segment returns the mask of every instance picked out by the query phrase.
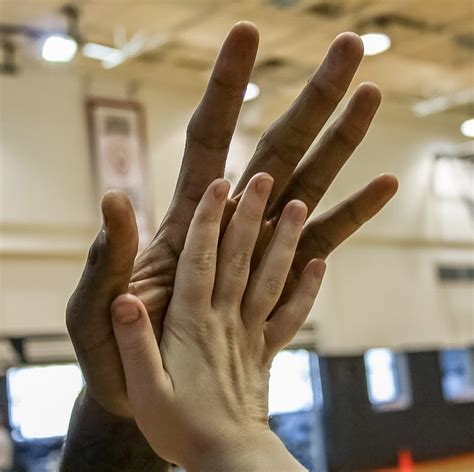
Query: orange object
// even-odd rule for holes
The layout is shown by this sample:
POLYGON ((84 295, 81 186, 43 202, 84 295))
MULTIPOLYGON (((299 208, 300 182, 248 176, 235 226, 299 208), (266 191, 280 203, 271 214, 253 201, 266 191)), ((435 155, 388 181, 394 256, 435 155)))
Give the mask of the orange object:
POLYGON ((411 456, 411 451, 407 450, 403 450, 399 452, 399 471, 402 472, 412 472, 414 471, 412 455, 411 456))

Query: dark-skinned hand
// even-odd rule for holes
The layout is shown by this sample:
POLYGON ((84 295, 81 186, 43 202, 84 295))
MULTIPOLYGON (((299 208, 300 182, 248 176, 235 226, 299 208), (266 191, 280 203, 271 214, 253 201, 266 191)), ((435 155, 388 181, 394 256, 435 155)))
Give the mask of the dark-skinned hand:
MULTIPOLYGON (((142 300, 150 316, 156 336, 160 340, 163 318, 171 296, 177 264, 194 211, 208 185, 215 179, 223 176, 226 159, 247 84, 253 67, 258 45, 258 31, 251 23, 242 22, 233 27, 221 48, 204 95, 187 128, 187 139, 180 173, 172 203, 156 235, 148 247, 136 258, 138 237, 132 208, 126 196, 118 192, 108 192, 102 202, 104 225, 93 244, 80 282, 69 302, 67 310, 67 324, 87 385, 87 393, 107 411, 115 415, 127 417, 131 416, 123 372, 110 318, 110 305, 118 294, 130 292, 142 300)), ((243 189, 252 176, 262 171, 274 177, 274 185, 269 200, 254 257, 258 261, 270 240, 281 212, 288 202, 295 199, 303 200, 311 214, 339 171, 365 135, 381 101, 380 91, 374 84, 364 83, 359 86, 342 113, 320 138, 314 147, 309 148, 343 97, 363 57, 363 46, 359 37, 352 33, 343 33, 333 41, 322 64, 290 107, 263 135, 249 164, 238 184, 233 197, 228 201, 226 214, 229 219, 243 189)), ((325 258, 340 244, 377 213, 395 193, 398 185, 395 176, 382 175, 328 211, 306 221, 297 249, 295 259, 278 307, 285 302, 285 293, 294 287, 307 263, 314 258, 325 258)), ((237 272, 250 265, 249 254, 236 253, 230 260, 237 272)), ((286 331, 276 330, 272 335, 277 346, 288 342, 286 331)))

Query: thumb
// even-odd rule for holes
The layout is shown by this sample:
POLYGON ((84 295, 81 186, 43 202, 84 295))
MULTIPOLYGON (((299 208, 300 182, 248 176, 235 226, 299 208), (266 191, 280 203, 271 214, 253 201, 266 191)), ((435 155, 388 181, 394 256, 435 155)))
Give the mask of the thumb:
POLYGON ((126 380, 128 396, 135 408, 147 397, 146 392, 150 392, 154 396, 164 385, 166 379, 160 352, 146 308, 140 299, 130 294, 123 294, 115 299, 111 307, 112 323, 116 341, 119 349, 126 380))
POLYGON ((96 332, 103 337, 104 326, 111 328, 109 315, 110 305, 116 296, 126 291, 129 283, 138 246, 138 233, 133 208, 128 198, 124 193, 117 191, 110 191, 103 197, 102 206, 104 225, 90 248, 86 264, 78 285, 68 303, 66 319, 72 340, 77 347, 84 347, 90 340, 91 332, 96 332))

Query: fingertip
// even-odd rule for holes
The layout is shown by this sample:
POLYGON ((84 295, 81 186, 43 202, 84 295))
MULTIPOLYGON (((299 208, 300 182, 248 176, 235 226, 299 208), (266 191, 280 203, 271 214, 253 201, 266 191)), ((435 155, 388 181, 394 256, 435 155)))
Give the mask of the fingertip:
POLYGON ((399 181, 397 177, 393 174, 389 173, 384 173, 374 179, 374 183, 382 189, 391 197, 398 191, 399 185, 399 181))
POLYGON ((112 218, 124 212, 128 212, 133 211, 132 205, 127 195, 122 191, 113 189, 106 192, 103 196, 101 206, 102 212, 104 216, 104 220, 112 218))
POLYGON ((242 39, 246 40, 249 44, 258 45, 259 39, 259 31, 256 25, 252 22, 245 20, 243 20, 236 23, 232 28, 229 34, 236 35, 242 40, 242 39))
POLYGON ((370 100, 372 103, 376 103, 380 104, 382 99, 382 94, 380 89, 376 83, 370 81, 366 81, 361 83, 358 87, 357 92, 363 96, 366 100, 370 100))
POLYGON ((350 55, 352 58, 360 60, 362 59, 364 52, 364 46, 361 37, 357 33, 353 32, 345 32, 338 34, 331 45, 331 49, 335 49, 341 54, 346 55, 350 55))
POLYGON ((389 173, 384 173, 379 176, 380 180, 381 179, 386 183, 384 184, 391 186, 395 191, 398 189, 399 185, 399 181, 397 177, 393 174, 389 173))
POLYGON ((303 224, 306 219, 308 212, 308 208, 306 204, 300 200, 296 199, 292 200, 286 205, 285 212, 288 212, 290 219, 296 224, 303 224))
POLYGON ((367 221, 380 211, 393 197, 396 193, 398 189, 398 180, 393 174, 382 174, 371 181, 365 188, 360 191, 360 194, 364 200, 365 212, 364 221, 367 221))
POLYGON ((132 324, 140 319, 147 312, 142 302, 136 296, 129 294, 124 294, 117 297, 113 302, 111 306, 111 312, 113 320, 122 325, 132 324))
POLYGON ((138 234, 133 206, 129 198, 124 192, 117 190, 110 190, 104 194, 101 205, 103 218, 108 241, 116 241, 120 244, 125 243, 127 247, 131 248, 136 252, 138 244, 138 234))
POLYGON ((259 31, 253 23, 246 21, 240 21, 232 27, 223 43, 219 56, 223 61, 218 61, 220 70, 224 75, 230 74, 235 75, 236 71, 234 66, 239 65, 239 68, 247 72, 245 75, 247 83, 257 52, 259 43, 259 31))
POLYGON ((210 189, 215 198, 220 201, 226 199, 230 190, 230 184, 226 179, 222 178, 218 178, 210 184, 210 189))
POLYGON ((354 119, 360 122, 363 128, 368 127, 379 107, 381 103, 382 97, 381 91, 375 83, 369 82, 362 82, 356 89, 347 108, 347 113, 355 114, 354 119))
POLYGON ((252 177, 247 185, 247 188, 254 186, 256 192, 263 197, 268 197, 270 193, 274 183, 273 177, 269 174, 265 172, 261 172, 256 174, 252 177))
POLYGON ((311 260, 308 264, 308 270, 310 270, 312 274, 317 280, 321 280, 323 277, 325 273, 326 269, 326 262, 322 259, 316 258, 311 260))

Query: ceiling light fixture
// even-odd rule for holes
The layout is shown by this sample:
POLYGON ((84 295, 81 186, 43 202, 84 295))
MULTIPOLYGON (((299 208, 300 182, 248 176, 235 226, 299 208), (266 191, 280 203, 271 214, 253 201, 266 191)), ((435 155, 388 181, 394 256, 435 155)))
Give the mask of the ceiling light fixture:
POLYGON ((78 45, 76 41, 69 36, 52 35, 47 38, 42 47, 42 56, 46 61, 53 62, 70 62, 73 58, 77 50, 78 45))
POLYGON ((384 52, 388 50, 391 46, 391 41, 388 35, 381 33, 369 33, 361 36, 362 41, 364 45, 364 55, 369 56, 373 56, 384 52))
POLYGON ((460 127, 461 133, 465 136, 470 138, 474 138, 474 117, 463 122, 460 127))
POLYGON ((245 92, 243 101, 246 102, 256 99, 260 94, 260 88, 256 83, 250 82, 248 84, 245 92))
POLYGON ((82 50, 82 54, 86 57, 102 61, 107 61, 109 57, 113 57, 113 54, 119 53, 118 49, 101 44, 97 43, 88 42, 83 46, 82 50))

